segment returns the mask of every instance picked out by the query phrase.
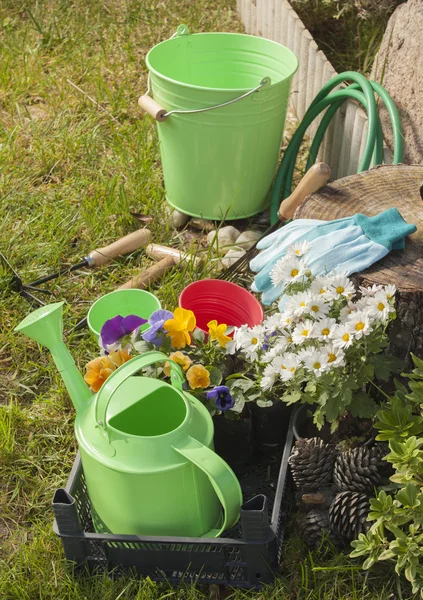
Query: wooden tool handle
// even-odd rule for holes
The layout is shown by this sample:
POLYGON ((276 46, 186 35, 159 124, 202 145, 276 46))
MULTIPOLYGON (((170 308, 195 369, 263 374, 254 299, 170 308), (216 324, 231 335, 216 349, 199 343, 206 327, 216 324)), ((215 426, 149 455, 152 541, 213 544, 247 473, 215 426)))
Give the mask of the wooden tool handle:
POLYGON ((171 256, 167 256, 158 262, 137 275, 127 282, 118 288, 119 290, 126 289, 144 289, 151 283, 162 277, 164 273, 175 266, 175 259, 171 256))
POLYGON ((102 266, 107 264, 118 257, 132 252, 138 248, 146 246, 151 242, 151 231, 145 228, 133 232, 127 235, 106 247, 97 249, 90 253, 87 258, 89 266, 102 266))
POLYGON ((167 111, 148 95, 142 95, 138 100, 138 104, 140 107, 142 109, 152 116, 154 119, 162 123, 167 117, 166 115, 167 111))
POLYGON ((146 249, 146 254, 152 258, 156 260, 160 260, 165 257, 169 256, 173 257, 176 264, 178 264, 181 262, 190 262, 192 261, 195 265, 199 265, 201 263, 201 259, 198 257, 194 257, 188 253, 182 252, 174 248, 156 244, 149 244, 146 249))
POLYGON ((313 165, 303 177, 293 193, 281 202, 278 214, 280 220, 284 221, 292 218, 295 212, 295 211, 307 196, 314 193, 328 182, 331 172, 329 166, 325 163, 321 162, 313 165))

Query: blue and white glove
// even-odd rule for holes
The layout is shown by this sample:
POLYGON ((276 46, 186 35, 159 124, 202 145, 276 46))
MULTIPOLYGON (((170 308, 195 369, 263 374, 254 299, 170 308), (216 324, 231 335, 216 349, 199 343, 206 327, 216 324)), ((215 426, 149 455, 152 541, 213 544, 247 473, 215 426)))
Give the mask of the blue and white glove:
POLYGON ((405 247, 405 237, 415 232, 417 226, 407 224, 396 208, 390 208, 371 218, 361 214, 329 222, 303 219, 294 221, 266 237, 257 244, 257 248, 264 251, 250 262, 250 270, 257 272, 252 287, 253 291, 262 292, 262 304, 269 305, 283 294, 284 285, 274 287, 269 274, 275 265, 285 254, 288 247, 293 243, 306 241, 311 244, 307 252, 307 266, 315 277, 336 269, 346 274, 363 271, 384 257, 393 249, 401 249, 405 247))

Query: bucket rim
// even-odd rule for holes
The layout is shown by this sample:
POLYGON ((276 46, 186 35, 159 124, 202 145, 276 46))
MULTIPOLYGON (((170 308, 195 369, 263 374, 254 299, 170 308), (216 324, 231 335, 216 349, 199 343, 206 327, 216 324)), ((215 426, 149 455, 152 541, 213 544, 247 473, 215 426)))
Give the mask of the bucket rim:
POLYGON ((150 55, 157 47, 171 42, 173 43, 177 40, 183 37, 202 36, 206 35, 225 36, 234 36, 238 37, 259 39, 270 44, 283 48, 290 54, 294 61, 294 67, 288 75, 282 80, 275 83, 271 83, 270 88, 281 84, 288 79, 293 77, 299 68, 299 62, 297 57, 293 51, 284 45, 264 37, 241 33, 221 32, 200 32, 196 33, 170 38, 155 45, 150 49, 145 57, 145 62, 149 72, 164 80, 178 85, 185 88, 200 90, 212 90, 218 92, 229 92, 244 93, 251 89, 251 87, 243 88, 225 88, 201 86, 193 84, 185 83, 164 75, 152 67, 149 59, 150 55))

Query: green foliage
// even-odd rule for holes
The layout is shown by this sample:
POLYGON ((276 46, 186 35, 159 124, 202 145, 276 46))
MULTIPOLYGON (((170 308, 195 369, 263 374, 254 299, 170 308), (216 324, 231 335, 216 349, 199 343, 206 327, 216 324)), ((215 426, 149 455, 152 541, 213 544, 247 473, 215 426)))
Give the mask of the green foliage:
POLYGON ((423 361, 412 355, 415 368, 408 376, 411 393, 400 382, 396 382, 396 393, 377 414, 376 428, 379 432, 376 439, 389 442, 390 453, 384 458, 394 467, 395 472, 390 478, 394 485, 395 492, 391 496, 383 490, 370 500, 371 508, 368 519, 373 522, 368 534, 362 534, 352 544, 354 549, 350 557, 366 557, 363 568, 368 569, 378 561, 391 561, 395 563, 395 573, 402 575, 411 583, 413 592, 423 598, 423 563, 420 559, 423 555, 423 436, 423 428, 422 407, 423 361))

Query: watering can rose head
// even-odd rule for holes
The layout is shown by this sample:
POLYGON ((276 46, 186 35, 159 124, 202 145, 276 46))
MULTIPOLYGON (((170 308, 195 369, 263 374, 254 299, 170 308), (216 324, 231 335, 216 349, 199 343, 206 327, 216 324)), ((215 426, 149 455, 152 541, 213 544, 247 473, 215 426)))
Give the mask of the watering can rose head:
POLYGON ((148 321, 135 315, 131 315, 124 317, 118 315, 105 322, 101 329, 100 336, 100 340, 102 348, 109 352, 125 345, 122 338, 129 336, 134 332, 139 331, 137 330, 148 321))

